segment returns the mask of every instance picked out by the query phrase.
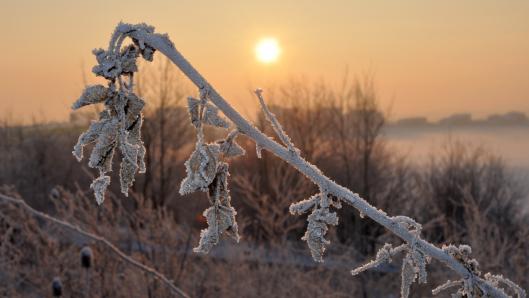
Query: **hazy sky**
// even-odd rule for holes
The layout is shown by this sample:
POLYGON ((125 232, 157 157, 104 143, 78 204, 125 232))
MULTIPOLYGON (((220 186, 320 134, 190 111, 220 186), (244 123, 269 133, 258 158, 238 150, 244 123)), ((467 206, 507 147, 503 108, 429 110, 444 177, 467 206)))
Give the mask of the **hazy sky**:
POLYGON ((158 32, 167 32, 178 48, 228 100, 247 109, 256 101, 247 93, 250 87, 266 86, 273 82, 303 75, 314 80, 322 78, 331 83, 338 83, 347 65, 351 73, 374 71, 382 102, 387 105, 392 102, 393 117, 426 115, 433 119, 455 112, 471 112, 478 116, 515 110, 529 111, 529 0, 427 1, 423 0, 409 1, 383 0, 361 1, 288 1, 284 0, 248 1, 116 1, 104 0, 81 1, 63 0, 33 1, 21 0, 13 1, 1 0, 0 27, 4 31, 1 39, 0 74, 0 117, 10 113, 15 118, 29 118, 33 115, 42 120, 62 120, 67 118, 70 106, 82 90, 82 65, 89 81, 96 82, 89 70, 95 62, 90 50, 107 45, 110 34, 118 22, 146 22, 156 27, 158 32), (283 52, 278 62, 268 65, 257 62, 254 56, 254 45, 265 35, 278 38, 283 52))

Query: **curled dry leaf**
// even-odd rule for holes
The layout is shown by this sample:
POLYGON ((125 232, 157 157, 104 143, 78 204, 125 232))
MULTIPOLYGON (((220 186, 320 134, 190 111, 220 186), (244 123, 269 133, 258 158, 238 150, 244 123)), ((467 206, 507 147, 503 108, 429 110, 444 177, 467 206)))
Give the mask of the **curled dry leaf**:
POLYGON ((331 212, 327 209, 315 209, 308 217, 308 225, 307 230, 305 234, 301 239, 307 241, 311 254, 314 260, 318 262, 323 262, 323 255, 327 245, 331 242, 324 238, 328 230, 328 225, 338 225, 338 218, 335 212, 331 212))

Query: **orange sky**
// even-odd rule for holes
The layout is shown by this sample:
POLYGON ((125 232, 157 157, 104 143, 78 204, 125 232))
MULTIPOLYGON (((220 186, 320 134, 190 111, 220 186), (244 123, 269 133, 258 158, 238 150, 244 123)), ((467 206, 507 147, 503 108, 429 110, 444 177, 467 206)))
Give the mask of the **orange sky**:
POLYGON ((363 1, 278 1, 274 0, 260 1, 108 1, 98 0, 84 1, 60 0, 38 1, 3 1, 0 13, 0 26, 3 30, 1 41, 0 71, 0 118, 10 114, 13 119, 67 120, 70 105, 80 94, 82 87, 82 64, 90 82, 96 82, 89 70, 94 62, 92 48, 106 46, 111 32, 118 22, 146 22, 156 27, 158 32, 167 32, 178 48, 229 101, 246 110, 251 110, 256 100, 249 95, 248 89, 302 75, 315 79, 323 78, 330 83, 338 82, 347 66, 352 73, 374 71, 383 104, 387 105, 392 101, 392 117, 424 115, 434 119, 456 112, 470 112, 479 117, 492 113, 519 110, 529 113, 529 0, 426 1, 422 0, 406 1, 385 0, 363 1), (253 49, 258 40, 266 36, 277 37, 282 47, 281 60, 271 65, 261 64, 255 60, 253 49))

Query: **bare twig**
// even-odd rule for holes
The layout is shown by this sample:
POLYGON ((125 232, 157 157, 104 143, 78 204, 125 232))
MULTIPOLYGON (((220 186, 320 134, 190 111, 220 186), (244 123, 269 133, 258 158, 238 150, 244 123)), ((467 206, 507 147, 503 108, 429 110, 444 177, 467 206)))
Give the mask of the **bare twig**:
POLYGON ((124 261, 129 264, 151 275, 166 285, 174 293, 181 297, 190 297, 179 288, 173 284, 174 283, 161 273, 154 269, 135 260, 123 252, 108 240, 103 237, 83 230, 77 226, 65 221, 58 219, 47 214, 34 209, 23 200, 14 198, 1 194, 0 195, 0 200, 14 204, 24 209, 33 215, 59 225, 60 226, 66 228, 93 240, 101 243, 108 248, 115 254, 124 261))

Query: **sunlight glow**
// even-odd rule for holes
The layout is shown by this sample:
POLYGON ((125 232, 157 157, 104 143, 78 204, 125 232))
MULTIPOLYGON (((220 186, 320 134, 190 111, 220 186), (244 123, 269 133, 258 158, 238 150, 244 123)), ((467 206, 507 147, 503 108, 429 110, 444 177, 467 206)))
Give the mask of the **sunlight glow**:
POLYGON ((280 53, 280 48, 277 40, 273 38, 265 38, 260 40, 257 45, 255 49, 256 54, 256 58, 261 62, 266 63, 271 63, 276 61, 280 53))

